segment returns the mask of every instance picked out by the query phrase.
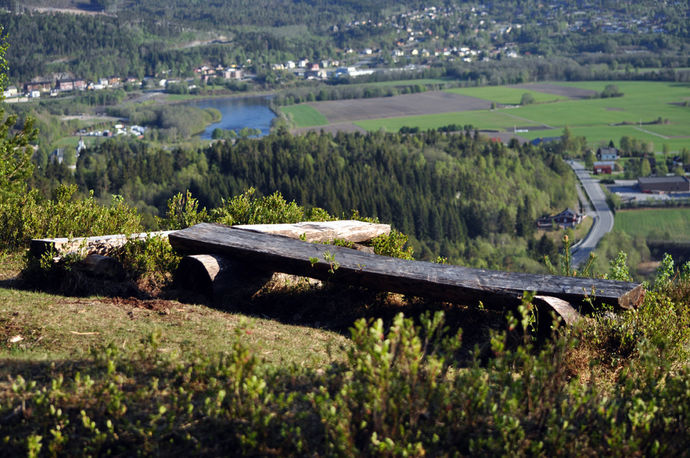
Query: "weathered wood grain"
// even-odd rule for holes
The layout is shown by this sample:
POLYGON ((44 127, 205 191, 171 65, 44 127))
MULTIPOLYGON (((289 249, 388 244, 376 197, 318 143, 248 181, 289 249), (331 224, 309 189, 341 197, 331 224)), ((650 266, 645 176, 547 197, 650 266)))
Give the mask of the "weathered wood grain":
POLYGON ((154 236, 167 237, 172 231, 159 231, 155 232, 147 232, 128 235, 124 234, 119 234, 85 237, 33 239, 30 244, 30 254, 38 258, 47 252, 52 251, 58 256, 63 256, 68 253, 77 253, 81 255, 97 254, 104 255, 109 253, 113 250, 123 246, 129 240, 139 240, 154 236))
POLYGON ((471 305, 481 301, 484 305, 502 307, 515 302, 524 291, 534 291, 539 295, 559 298, 578 307, 587 305, 585 297, 595 304, 607 303, 622 308, 630 308, 641 302, 644 292, 640 284, 618 281, 503 272, 390 258, 340 247, 309 243, 283 237, 211 224, 203 223, 169 235, 170 244, 179 252, 186 254, 221 254, 240 261, 249 267, 270 271, 276 271, 331 281, 340 281, 380 290, 441 299, 471 305))
POLYGON ((285 236, 296 239, 300 239, 310 242, 328 242, 337 239, 345 240, 356 243, 368 241, 378 236, 390 234, 391 226, 386 224, 378 224, 352 220, 340 220, 338 221, 316 222, 303 222, 292 224, 235 225, 231 227, 259 232, 285 236))
POLYGON ((75 267, 90 275, 105 278, 116 280, 120 280, 124 278, 126 274, 122 264, 114 258, 97 254, 90 254, 80 261, 75 267))
POLYGON ((257 270, 247 266, 241 262, 223 255, 204 254, 185 256, 181 261, 174 275, 175 286, 203 294, 212 298, 219 299, 225 296, 230 296, 246 298, 251 296, 263 286, 271 277, 271 273, 264 270, 257 270))
MULTIPOLYGON (((339 239, 357 243, 366 242, 378 236, 390 233, 391 225, 371 223, 353 220, 343 220, 339 221, 317 222, 304 222, 288 224, 237 225, 232 227, 259 232, 281 235, 297 239, 301 237, 305 240, 311 242, 328 242, 335 239, 339 239)), ((129 240, 138 240, 154 236, 167 237, 172 231, 155 231, 128 235, 124 234, 117 234, 86 237, 32 239, 30 246, 30 253, 38 258, 46 252, 53 251, 58 256, 63 256, 68 253, 77 253, 82 255, 95 254, 105 255, 113 250, 122 246, 129 240)))

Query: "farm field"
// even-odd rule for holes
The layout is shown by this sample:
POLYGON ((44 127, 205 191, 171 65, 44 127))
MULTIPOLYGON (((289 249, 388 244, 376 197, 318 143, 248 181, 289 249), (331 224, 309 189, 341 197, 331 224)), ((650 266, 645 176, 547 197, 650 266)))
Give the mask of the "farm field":
POLYGON ((311 106, 304 104, 297 105, 292 105, 279 108, 282 112, 291 117, 293 122, 300 127, 305 127, 320 126, 328 124, 328 120, 321 113, 311 106))
POLYGON ((404 126, 425 129, 435 128, 452 124, 471 125, 477 128, 508 132, 516 128, 528 130, 520 135, 526 139, 560 136, 564 127, 568 126, 574 135, 586 137, 591 147, 610 140, 617 142, 625 135, 653 143, 656 151, 661 151, 664 143, 674 152, 690 146, 690 109, 682 104, 690 100, 690 84, 658 82, 599 82, 569 83, 533 83, 515 86, 465 88, 376 99, 363 99, 309 103, 311 107, 318 111, 331 123, 350 123, 369 131, 379 130, 396 131, 404 126), (532 105, 489 110, 491 102, 514 103, 526 92, 533 93, 538 102, 532 105), (624 96, 615 98, 586 98, 602 91, 608 84, 616 84, 624 96))
POLYGON ((452 94, 440 91, 431 91, 413 94, 408 94, 390 97, 313 102, 307 103, 327 118, 330 123, 361 121, 361 120, 387 118, 416 116, 432 114, 451 113, 482 110, 487 111, 490 107, 490 102, 480 98, 457 94, 452 94))
POLYGON ((422 79, 399 80, 389 81, 383 81, 363 84, 362 86, 381 86, 385 87, 392 86, 402 86, 421 85, 421 86, 437 84, 438 85, 456 81, 452 79, 432 78, 424 78, 422 79))
POLYGON ((462 125, 466 125, 470 124, 483 129, 504 130, 517 123, 524 124, 524 120, 515 119, 500 111, 496 110, 482 110, 480 111, 470 111, 399 117, 358 121, 354 124, 369 131, 376 131, 380 129, 384 129, 388 131, 398 131, 402 126, 413 127, 418 127, 421 129, 430 129, 445 126, 451 124, 462 125))
POLYGON ((633 236, 639 236, 649 239, 654 239, 680 241, 690 241, 690 208, 676 208, 672 209, 653 209, 631 210, 621 210, 616 212, 614 230, 628 233, 633 236))
POLYGON ((464 88, 456 88, 444 90, 447 92, 471 96, 480 98, 506 105, 519 105, 523 94, 528 93, 532 95, 536 103, 540 103, 564 100, 568 100, 568 97, 525 89, 518 87, 500 86, 498 87, 464 88))

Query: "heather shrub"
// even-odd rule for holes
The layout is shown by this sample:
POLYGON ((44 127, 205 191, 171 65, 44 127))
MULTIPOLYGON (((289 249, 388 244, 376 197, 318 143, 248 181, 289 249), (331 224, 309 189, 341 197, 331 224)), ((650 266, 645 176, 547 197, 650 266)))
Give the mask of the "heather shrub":
POLYGON ((113 196, 110 205, 101 205, 91 192, 86 198, 79 198, 76 194, 77 189, 75 185, 67 186, 61 185, 53 191, 52 199, 43 199, 37 191, 31 191, 27 194, 8 199, 0 203, 0 247, 8 249, 26 246, 32 238, 74 237, 138 232, 142 230, 140 216, 134 208, 128 206, 120 196, 113 196))
POLYGON ((651 342, 641 343, 636 357, 627 362, 611 387, 584 382, 567 370, 568 355, 581 343, 566 331, 538 348, 528 339, 511 347, 504 331, 493 334, 490 360, 483 362, 476 358, 462 365, 456 357, 461 332, 448 330, 441 314, 422 316, 417 323, 399 314, 387 329, 381 321, 358 321, 352 329, 352 344, 344 361, 319 370, 266 365, 242 340, 249 330, 240 326, 227 352, 216 356, 176 355, 161 347, 161 334, 154 332, 132 348, 110 345, 95 349, 90 360, 51 369, 44 375, 30 380, 17 371, 0 389, 0 416, 3 420, 0 448, 3 454, 157 454, 334 455, 340 456, 421 455, 674 455, 686 453, 690 442, 687 408, 690 403, 690 374, 686 365, 662 356, 651 342))

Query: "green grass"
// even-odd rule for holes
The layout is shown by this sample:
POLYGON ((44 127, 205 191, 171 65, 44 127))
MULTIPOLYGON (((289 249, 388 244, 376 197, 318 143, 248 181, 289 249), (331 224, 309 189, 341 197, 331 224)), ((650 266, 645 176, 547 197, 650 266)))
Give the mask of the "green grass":
POLYGON ((523 94, 528 93, 534 97, 536 103, 540 103, 564 100, 570 100, 566 97, 524 89, 501 86, 488 86, 484 87, 460 88, 447 89, 446 92, 454 93, 483 99, 507 105, 519 105, 523 94))
POLYGON ((302 326, 292 326, 275 321, 238 315, 213 309, 203 305, 186 304, 175 301, 141 301, 133 299, 115 299, 94 297, 78 298, 26 291, 0 286, 0 321, 6 324, 0 330, 0 360, 10 357, 14 360, 58 362, 66 359, 77 360, 88 357, 91 348, 111 344, 123 349, 133 346, 152 333, 160 334, 161 344, 165 352, 180 355, 184 360, 197 354, 210 355, 226 352, 238 326, 245 324, 249 327, 243 339, 255 349, 257 355, 272 365, 293 364, 316 368, 330 360, 329 351, 338 354, 341 345, 346 343, 345 337, 333 332, 302 326), (15 344, 9 342, 16 335, 22 339, 15 344))
POLYGON ((422 79, 416 79, 402 80, 386 81, 371 83, 364 84, 363 86, 406 86, 423 85, 421 86, 430 85, 437 85, 444 84, 455 81, 454 79, 426 78, 422 79))
POLYGON ((633 210, 623 210, 616 212, 614 230, 625 232, 633 236, 640 236, 649 239, 682 241, 690 241, 690 209, 686 208, 680 209, 655 209, 633 210))
POLYGON ((283 113, 290 116, 297 127, 308 127, 319 126, 328 124, 328 120, 321 113, 311 106, 304 104, 297 105, 293 105, 279 108, 283 113))
POLYGON ((416 126, 423 130, 445 126, 450 124, 465 125, 470 124, 476 127, 480 127, 484 129, 493 129, 502 130, 507 129, 519 122, 508 116, 502 110, 480 110, 478 111, 469 111, 450 113, 445 113, 405 117, 365 120, 355 122, 355 124, 369 131, 375 131, 382 129, 392 132, 397 132, 402 126, 414 127, 416 126))
MULTIPOLYGON (((623 93, 623 97, 603 99, 561 100, 555 103, 542 103, 516 108, 437 114, 400 118, 393 118, 357 121, 355 124, 369 131, 379 130, 396 131, 402 126, 417 127, 424 129, 435 128, 450 124, 471 124, 477 128, 509 130, 512 126, 547 125, 554 129, 521 133, 527 139, 561 135, 563 127, 568 126, 574 135, 585 136, 592 147, 612 139, 617 143, 623 135, 653 142, 657 151, 661 151, 663 143, 667 143, 673 152, 690 146, 690 108, 673 104, 690 99, 690 84, 657 82, 601 82, 553 83, 560 85, 602 91, 607 84, 616 84, 623 93), (624 123, 652 122, 658 118, 669 120, 667 124, 655 124, 638 126, 630 125, 618 126, 614 124, 624 123), (688 138, 662 138, 680 136, 688 138)), ((459 89, 451 91, 484 98, 512 95, 516 97, 526 91, 505 87, 459 89)))

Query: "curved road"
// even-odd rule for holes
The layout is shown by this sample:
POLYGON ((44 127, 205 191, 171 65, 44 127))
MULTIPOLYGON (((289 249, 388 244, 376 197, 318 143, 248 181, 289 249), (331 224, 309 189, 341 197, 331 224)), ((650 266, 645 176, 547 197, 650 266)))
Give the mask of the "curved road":
POLYGON ((614 216, 607 204, 605 195, 598 180, 590 177, 589 173, 585 169, 582 163, 573 161, 568 162, 573 169, 581 183, 594 208, 593 220, 593 224, 588 234, 582 242, 572 249, 572 263, 574 267, 578 267, 588 259, 589 255, 596 247, 602 237, 613 229, 614 223, 614 216))

